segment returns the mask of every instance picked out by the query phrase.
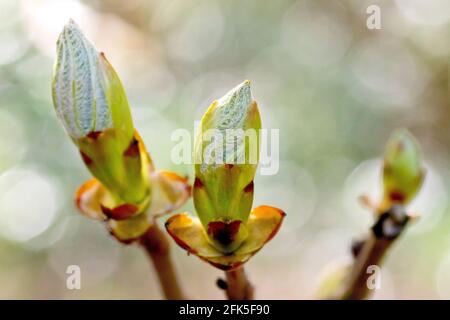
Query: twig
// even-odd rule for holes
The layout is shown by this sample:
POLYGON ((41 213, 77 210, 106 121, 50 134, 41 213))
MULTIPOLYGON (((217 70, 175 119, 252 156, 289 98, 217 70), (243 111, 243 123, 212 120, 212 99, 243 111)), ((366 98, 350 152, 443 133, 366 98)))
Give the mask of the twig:
POLYGON ((243 266, 233 270, 225 271, 226 278, 226 282, 219 280, 218 285, 226 291, 227 298, 230 300, 253 300, 254 296, 254 289, 247 277, 243 266))
POLYGON ((379 215, 378 219, 372 228, 370 234, 366 239, 355 246, 353 252, 355 257, 355 261, 350 273, 343 287, 338 295, 332 298, 355 300, 365 299, 370 295, 371 291, 367 283, 368 279, 371 275, 368 271, 369 266, 374 265, 380 266, 388 250, 394 242, 403 232, 409 220, 409 216, 406 213, 403 206, 399 205, 394 205, 387 211, 379 215))
POLYGON ((175 270, 170 255, 170 245, 164 233, 163 233, 155 222, 140 239, 140 243, 146 251, 151 260, 159 278, 160 284, 166 298, 170 300, 181 300, 185 299, 179 284, 175 270))

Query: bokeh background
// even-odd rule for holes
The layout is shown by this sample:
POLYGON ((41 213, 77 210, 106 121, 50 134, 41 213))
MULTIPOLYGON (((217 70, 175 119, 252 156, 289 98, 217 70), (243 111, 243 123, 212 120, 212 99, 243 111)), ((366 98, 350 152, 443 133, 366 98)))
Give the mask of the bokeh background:
MULTIPOLYGON (((450 212, 448 204, 450 181, 450 105, 449 84, 450 40, 450 2, 445 0, 347 1, 288 0, 274 1, 202 1, 198 0, 152 1, 0 0, 0 298, 73 299, 161 299, 156 277, 143 252, 137 247, 120 245, 110 237, 101 225, 81 216, 73 207, 73 192, 89 176, 76 150, 57 121, 51 101, 50 82, 57 36, 69 18, 73 18, 100 50, 104 51, 120 75, 128 94, 135 123, 158 166, 192 176, 192 166, 173 164, 170 159, 172 130, 179 128, 194 130, 194 121, 199 119, 211 101, 245 79, 252 79, 253 93, 260 105, 264 127, 280 129, 280 170, 275 176, 257 176, 255 184, 255 204, 267 204, 283 208, 288 215, 278 236, 246 265, 258 298, 277 299, 312 298, 323 274, 350 259, 349 245, 352 238, 364 234, 372 221, 371 214, 357 203, 360 194, 380 195, 380 156, 385 142, 393 128, 406 127, 412 131, 422 146, 428 174, 424 187, 410 209, 423 215, 395 245, 383 267, 381 289, 376 291, 375 298, 427 298, 450 299, 450 212), (66 290, 66 267, 72 264, 80 265, 82 273, 82 290, 66 290), (369 30, 366 26, 366 8, 372 4, 380 5, 382 30, 369 30)), ((223 293, 213 284, 222 273, 173 245, 173 253, 186 290, 191 298, 223 298, 223 293)), ((191 201, 183 210, 193 210, 191 201)))

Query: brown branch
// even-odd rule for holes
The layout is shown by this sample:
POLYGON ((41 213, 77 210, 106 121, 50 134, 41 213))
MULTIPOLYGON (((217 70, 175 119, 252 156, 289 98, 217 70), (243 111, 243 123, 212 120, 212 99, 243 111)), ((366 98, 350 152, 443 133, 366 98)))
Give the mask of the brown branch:
POLYGON ((372 233, 365 242, 358 257, 355 262, 348 281, 348 286, 341 298, 343 299, 358 300, 364 299, 370 295, 370 291, 367 285, 367 280, 370 275, 367 271, 369 266, 374 265, 380 265, 387 250, 391 245, 392 241, 384 239, 377 239, 372 233))
POLYGON ((170 245, 165 234, 160 229, 155 222, 140 239, 140 243, 147 253, 150 258, 157 273, 161 287, 166 298, 170 300, 181 300, 185 299, 179 284, 175 270, 170 255, 170 245))
POLYGON ((222 287, 226 292, 227 298, 230 300, 253 300, 254 296, 254 289, 247 277, 243 266, 238 268, 230 271, 225 271, 226 279, 225 283, 222 282, 222 287))
POLYGON ((372 228, 369 236, 361 243, 355 247, 353 251, 355 258, 354 263, 349 275, 339 293, 334 298, 343 299, 358 300, 368 298, 373 290, 369 289, 367 282, 371 274, 367 272, 369 266, 374 265, 380 266, 388 250, 394 242, 403 232, 409 220, 409 218, 402 206, 398 205, 394 205, 386 212, 381 214, 372 228))

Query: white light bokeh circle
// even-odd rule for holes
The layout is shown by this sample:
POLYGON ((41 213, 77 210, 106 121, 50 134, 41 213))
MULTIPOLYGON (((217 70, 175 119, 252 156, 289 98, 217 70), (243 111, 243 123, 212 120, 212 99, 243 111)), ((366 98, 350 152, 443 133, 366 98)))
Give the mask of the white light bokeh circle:
POLYGON ((409 234, 420 234, 431 230, 438 225, 446 210, 448 205, 448 191, 440 175, 432 166, 425 163, 426 173, 424 184, 416 197, 408 207, 408 211, 418 214, 419 218, 411 227, 408 231, 409 234))
POLYGON ((441 299, 449 300, 450 298, 450 250, 447 255, 444 258, 438 268, 436 274, 436 286, 438 294, 441 299))
POLYGON ((429 72, 426 67, 415 54, 400 44, 400 39, 380 37, 372 37, 359 42, 353 51, 352 55, 351 70, 354 75, 362 86, 355 85, 353 80, 349 85, 353 94, 367 100, 367 91, 383 102, 381 105, 388 107, 401 107, 406 108, 415 106, 417 99, 422 93, 429 79, 429 72))
MULTIPOLYGON (((323 234, 321 232, 315 241, 321 241, 311 246, 310 251, 311 256, 307 258, 307 261, 316 261, 323 252, 325 256, 328 255, 328 259, 322 259, 321 263, 314 265, 308 269, 311 274, 311 278, 316 280, 311 283, 311 295, 314 296, 321 284, 329 278, 333 276, 336 272, 346 274, 352 270, 354 260, 350 255, 350 242, 346 240, 348 232, 344 230, 345 234, 334 233, 334 231, 329 231, 323 234), (337 250, 342 251, 342 248, 346 248, 346 254, 336 255, 337 250), (345 245, 342 241, 349 242, 345 245), (320 245, 321 249, 317 250, 320 245)), ((393 273, 384 265, 380 265, 379 277, 374 279, 379 281, 379 287, 369 291, 370 299, 376 300, 381 299, 396 299, 395 283, 393 273)))
POLYGON ((59 194, 57 185, 53 182, 51 178, 33 169, 27 168, 13 168, 0 176, 0 234, 11 241, 25 242, 41 234, 46 231, 53 221, 59 207, 59 194))
POLYGON ((19 5, 20 5, 19 1, 1 0, 0 1, 0 29, 10 26, 18 22, 18 21, 21 17, 19 11, 18 13, 19 5))
POLYGON ((102 224, 88 219, 80 214, 80 215, 68 218, 73 229, 66 233, 62 239, 55 244, 49 252, 48 258, 48 262, 50 266, 56 273, 62 281, 62 286, 65 286, 65 281, 67 277, 66 271, 68 266, 72 265, 76 265, 80 267, 82 276, 82 286, 88 287, 96 284, 106 279, 117 270, 122 245, 110 237, 102 224))
POLYGON ((90 8, 76 0, 68 0, 64 1, 56 0, 21 0, 21 10, 24 17, 23 21, 28 32, 27 33, 31 41, 44 53, 53 58, 56 53, 56 40, 63 27, 68 21, 71 18, 82 25, 84 30, 90 25, 92 15, 92 11, 90 8))
POLYGON ((283 46, 299 63, 314 66, 326 66, 334 63, 340 60, 350 47, 352 39, 352 30, 345 17, 345 10, 338 4, 334 2, 329 2, 330 7, 325 11, 320 5, 316 5, 315 1, 309 0, 300 0, 293 4, 286 12, 281 25, 281 41, 283 46))
POLYGON ((283 226, 280 230, 281 233, 288 233, 301 227, 307 222, 314 212, 317 200, 317 189, 312 175, 307 171, 291 161, 281 161, 279 165, 279 172, 274 175, 257 175, 255 182, 255 197, 253 202, 253 206, 266 205, 277 207, 287 213, 283 226))
MULTIPOLYGON (((24 246, 28 249, 35 251, 45 250, 52 247, 54 245, 69 234, 75 227, 73 220, 69 217, 65 217, 61 219, 56 219, 48 229, 43 233, 33 238, 32 241, 25 242, 24 246)), ((70 205, 72 205, 72 201, 69 201, 70 205)))
POLYGON ((450 1, 446 0, 435 0, 431 1, 415 0, 395 0, 395 2, 402 15, 415 23, 425 25, 442 25, 450 21, 450 1))
POLYGON ((337 259, 341 259, 344 261, 351 259, 350 242, 351 244, 351 234, 347 228, 329 228, 323 231, 318 230, 308 238, 304 245, 298 253, 294 251, 296 255, 302 262, 302 273, 305 277, 302 286, 309 296, 314 296, 318 287, 317 287, 321 272, 337 259))
POLYGON ((18 32, 14 30, 10 30, 6 29, 0 31, 0 65, 6 65, 17 61, 22 58, 29 46, 28 41, 24 40, 22 35, 18 32))
POLYGON ((380 159, 370 159, 361 163, 350 173, 345 182, 342 192, 344 211, 349 217, 351 223, 364 229, 370 226, 373 221, 371 212, 360 204, 358 198, 363 195, 367 196, 375 202, 380 200, 382 194, 381 189, 381 165, 382 163, 380 159))
POLYGON ((0 108, 0 174, 9 167, 19 162, 25 154, 27 148, 27 144, 24 129, 22 123, 12 114, 6 110, 0 108))
POLYGON ((204 2, 193 9, 193 11, 183 17, 189 17, 184 21, 178 21, 175 29, 170 32, 167 43, 169 50, 169 54, 176 59, 192 62, 198 61, 203 59, 217 49, 221 42, 224 30, 224 21, 220 7, 216 3, 210 2, 204 2))

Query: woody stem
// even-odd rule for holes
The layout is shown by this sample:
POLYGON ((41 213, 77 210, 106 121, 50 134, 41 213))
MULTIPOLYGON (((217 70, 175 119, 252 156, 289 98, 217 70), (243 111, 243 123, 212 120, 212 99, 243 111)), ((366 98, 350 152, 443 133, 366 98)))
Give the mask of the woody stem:
POLYGON ((341 299, 350 300, 361 300, 369 297, 371 292, 367 283, 368 279, 372 274, 368 271, 370 266, 380 266, 388 248, 392 245, 392 240, 382 239, 377 239, 372 233, 365 242, 352 268, 351 274, 346 288, 341 297, 341 299))
POLYGON ((252 285, 249 281, 247 277, 243 266, 238 268, 230 271, 225 271, 226 279, 226 295, 229 300, 253 300, 254 296, 254 289, 252 285))
POLYGON ((410 218, 406 214, 403 207, 396 204, 386 212, 380 215, 377 221, 372 228, 368 237, 362 242, 360 247, 354 252, 355 260, 349 276, 337 296, 332 298, 351 300, 361 300, 369 297, 372 292, 369 287, 368 281, 371 276, 370 266, 376 266, 380 267, 383 260, 388 250, 399 236, 403 233, 410 218))
POLYGON ((165 235, 155 222, 140 239, 140 243, 148 255, 156 271, 162 289, 166 298, 170 300, 181 300, 185 299, 180 286, 170 254, 170 244, 165 235))

